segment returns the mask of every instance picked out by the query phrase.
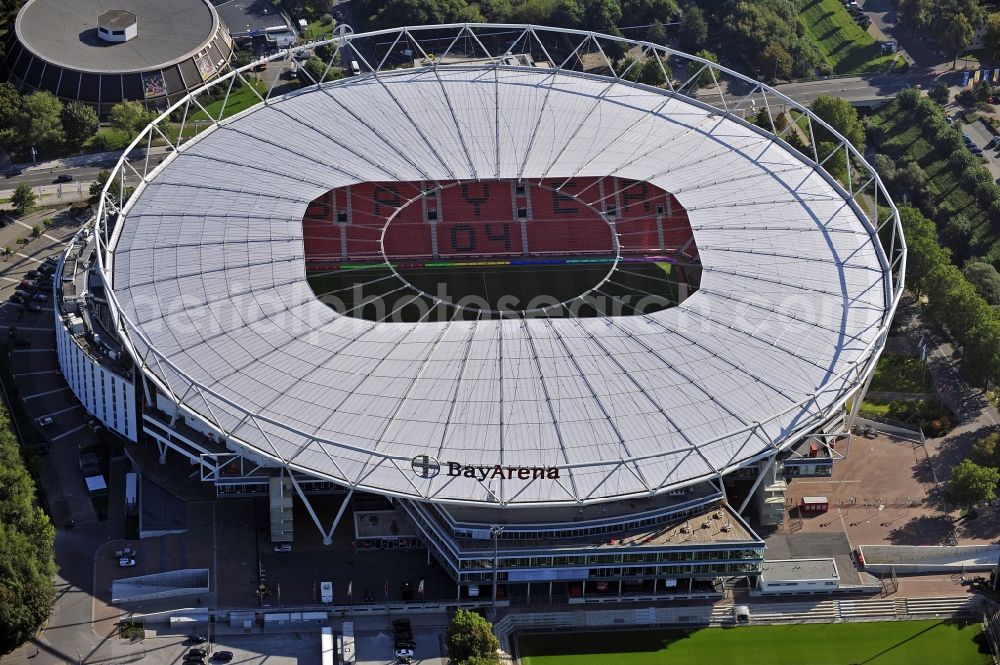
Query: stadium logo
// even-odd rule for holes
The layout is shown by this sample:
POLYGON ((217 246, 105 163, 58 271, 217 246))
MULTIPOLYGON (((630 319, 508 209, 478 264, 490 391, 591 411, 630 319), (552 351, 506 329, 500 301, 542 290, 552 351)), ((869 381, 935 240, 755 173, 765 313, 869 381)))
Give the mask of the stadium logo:
MULTIPOLYGON (((491 465, 464 465, 458 462, 446 461, 448 476, 456 477, 460 476, 479 480, 496 479, 515 479, 524 480, 547 479, 558 479, 561 471, 556 467, 534 467, 491 465)), ((441 464, 435 457, 427 455, 419 455, 412 458, 411 467, 415 474, 421 478, 428 479, 436 477, 441 471, 441 464)))
POLYGON ((440 463, 435 457, 427 455, 418 455, 411 459, 411 467, 416 475, 422 478, 428 479, 436 476, 440 473, 441 467, 440 463))

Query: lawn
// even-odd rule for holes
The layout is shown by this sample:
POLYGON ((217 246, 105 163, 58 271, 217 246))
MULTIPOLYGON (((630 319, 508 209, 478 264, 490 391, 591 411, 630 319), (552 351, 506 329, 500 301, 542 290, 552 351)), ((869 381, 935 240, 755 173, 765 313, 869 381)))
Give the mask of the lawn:
POLYGON ((960 211, 972 222, 971 248, 970 256, 980 256, 989 262, 1000 261, 1000 236, 991 223, 989 213, 960 181, 960 175, 948 163, 947 156, 942 156, 937 152, 921 126, 898 102, 894 101, 882 107, 871 119, 872 123, 884 130, 885 142, 877 151, 894 156, 898 165, 917 163, 928 176, 929 187, 940 209, 960 211))
POLYGON ((933 391, 929 373, 926 370, 926 364, 918 357, 882 355, 877 364, 869 391, 882 392, 928 393, 933 391))
POLYGON ((884 55, 873 37, 854 20, 840 0, 803 0, 800 10, 800 15, 808 32, 831 67, 834 74, 844 74, 885 71, 896 57, 896 54, 884 55))
POLYGON ((332 22, 324 25, 320 19, 309 24, 303 32, 303 37, 308 41, 319 41, 332 38, 336 22, 332 22))
MULTIPOLYGON (((261 102, 249 86, 245 85, 239 89, 231 91, 225 109, 224 117, 229 117, 261 102)), ((205 121, 218 118, 225 97, 223 97, 207 105, 200 98, 199 101, 211 115, 211 119, 200 110, 190 115, 189 122, 205 121)), ((247 81, 254 86, 261 97, 265 96, 268 86, 262 81, 253 79, 247 81)), ((224 83, 217 86, 224 90, 229 85, 224 83)))
MULTIPOLYGON (((414 267, 396 266, 400 273, 408 282, 419 290, 474 309, 510 310, 535 309, 573 300, 603 281, 610 267, 610 263, 594 265, 556 265, 521 267, 414 267)), ((414 292, 400 282, 383 263, 366 268, 308 272, 308 281, 317 295, 337 311, 350 311, 362 318, 378 318, 401 307, 413 300, 414 292), (356 310, 363 300, 371 303, 362 310, 356 310)), ((632 313, 634 304, 645 312, 659 311, 678 299, 677 279, 689 279, 683 273, 675 274, 674 265, 651 263, 630 263, 616 271, 610 280, 604 283, 593 301, 603 312, 632 313)), ((574 310, 579 316, 592 316, 598 313, 594 308, 575 303, 574 310)), ((413 320, 423 312, 415 307, 399 311, 402 320, 413 320)))
POLYGON ((933 620, 893 622, 751 626, 731 629, 707 628, 688 631, 680 629, 549 635, 526 635, 519 640, 522 665, 708 665, 719 663, 746 665, 955 665, 987 665, 993 662, 979 623, 960 625, 954 622, 933 620))

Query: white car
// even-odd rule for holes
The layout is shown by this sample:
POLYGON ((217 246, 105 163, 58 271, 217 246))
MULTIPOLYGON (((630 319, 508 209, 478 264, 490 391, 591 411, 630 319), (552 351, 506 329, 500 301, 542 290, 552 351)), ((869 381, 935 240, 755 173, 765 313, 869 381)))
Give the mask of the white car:
POLYGON ((395 657, 398 659, 412 659, 414 655, 413 650, 407 649, 399 649, 395 651, 395 657))
POLYGON ((136 565, 136 559, 128 557, 123 557, 119 559, 118 564, 120 568, 124 568, 133 567, 136 565))
POLYGON ((37 424, 42 427, 46 427, 50 425, 54 422, 53 418, 50 416, 42 416, 37 419, 37 424))

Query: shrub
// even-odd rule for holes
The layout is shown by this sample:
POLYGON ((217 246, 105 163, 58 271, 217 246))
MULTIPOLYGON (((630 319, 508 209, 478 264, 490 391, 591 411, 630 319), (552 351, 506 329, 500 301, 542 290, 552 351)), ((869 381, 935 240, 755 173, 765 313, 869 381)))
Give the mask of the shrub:
POLYGON ((334 19, 332 15, 328 13, 322 15, 319 22, 323 25, 329 25, 333 23, 334 19))

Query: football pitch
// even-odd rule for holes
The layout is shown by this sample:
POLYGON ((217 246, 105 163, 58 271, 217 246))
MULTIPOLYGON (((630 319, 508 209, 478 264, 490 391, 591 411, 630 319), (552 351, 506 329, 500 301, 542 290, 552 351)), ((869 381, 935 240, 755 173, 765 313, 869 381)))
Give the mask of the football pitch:
MULTIPOLYGON (((479 310, 508 311, 548 309, 561 302, 569 302, 590 291, 587 301, 573 303, 573 316, 627 315, 637 313, 648 314, 677 304, 681 288, 678 282, 685 282, 684 293, 695 291, 700 275, 696 269, 679 270, 668 262, 622 263, 609 277, 610 262, 595 262, 595 264, 508 266, 454 264, 411 267, 397 266, 399 273, 409 284, 405 284, 384 264, 343 266, 338 269, 309 272, 308 280, 316 295, 335 308, 369 320, 377 320, 389 313, 400 312, 402 320, 426 319, 422 313, 434 308, 431 299, 420 295, 424 293, 461 306, 467 311, 463 318, 476 317, 479 310), (416 307, 415 298, 423 301, 423 307, 416 307)), ((440 313, 445 321, 455 315, 453 309, 446 307, 440 313)), ((554 308, 549 315, 566 315, 560 308, 554 308)))
POLYGON ((987 665, 993 662, 986 639, 978 622, 963 623, 951 620, 749 626, 726 628, 679 629, 524 635, 519 640, 520 662, 524 665, 936 665, 987 665))

